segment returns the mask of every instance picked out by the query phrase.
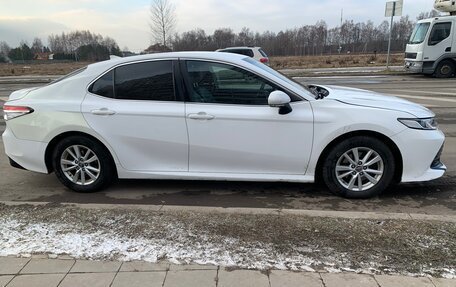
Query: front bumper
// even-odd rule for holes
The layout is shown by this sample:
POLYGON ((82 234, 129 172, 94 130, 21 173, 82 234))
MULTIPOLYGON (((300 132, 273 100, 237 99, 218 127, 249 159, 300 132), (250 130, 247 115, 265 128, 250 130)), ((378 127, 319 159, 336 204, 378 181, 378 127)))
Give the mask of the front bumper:
POLYGON ((423 71, 423 62, 414 61, 406 60, 405 59, 405 63, 404 67, 407 72, 414 73, 422 73, 423 71))
POLYGON ((45 154, 47 143, 26 140, 22 140, 15 137, 11 130, 7 127, 5 131, 2 136, 3 141, 5 148, 5 152, 12 162, 16 163, 15 167, 19 166, 25 169, 41 173, 48 173, 48 171, 45 162, 45 154))
POLYGON ((409 129, 406 130, 393 137, 393 139, 397 145, 401 153, 403 160, 403 167, 402 182, 420 182, 433 180, 442 177, 446 171, 446 167, 440 160, 440 155, 443 149, 445 138, 444 134, 440 130, 428 131, 409 129))

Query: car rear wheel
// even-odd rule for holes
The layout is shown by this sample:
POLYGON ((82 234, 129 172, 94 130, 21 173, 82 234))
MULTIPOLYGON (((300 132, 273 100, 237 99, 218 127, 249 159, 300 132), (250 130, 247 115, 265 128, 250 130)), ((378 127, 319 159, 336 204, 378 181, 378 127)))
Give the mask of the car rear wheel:
POLYGON ((75 191, 84 193, 95 192, 105 188, 112 182, 115 177, 115 172, 114 165, 106 148, 99 143, 92 139, 80 136, 73 136, 64 139, 56 145, 53 155, 53 165, 57 178, 67 187, 75 191))
POLYGON ((389 147, 379 140, 375 138, 358 136, 343 141, 336 145, 329 153, 324 163, 323 170, 323 178, 327 186, 334 193, 349 198, 368 198, 378 195, 391 185, 394 177, 395 169, 395 162, 394 157, 389 147))

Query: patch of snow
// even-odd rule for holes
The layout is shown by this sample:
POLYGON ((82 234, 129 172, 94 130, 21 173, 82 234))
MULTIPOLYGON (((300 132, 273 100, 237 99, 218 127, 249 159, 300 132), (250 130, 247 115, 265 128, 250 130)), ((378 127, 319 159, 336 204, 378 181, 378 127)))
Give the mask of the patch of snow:
MULTIPOLYGON (((140 235, 131 236, 119 235, 115 228, 104 228, 91 231, 75 224, 51 223, 32 223, 12 217, 5 217, 0 219, 0 256, 7 256, 14 255, 29 256, 37 254, 68 255, 75 258, 130 261, 137 260, 152 262, 157 262, 164 259, 176 264, 191 263, 217 265, 249 269, 258 269, 262 270, 273 269, 305 271, 315 271, 317 265, 332 273, 346 271, 371 274, 379 272, 379 267, 373 262, 366 262, 364 267, 356 269, 348 268, 350 262, 344 254, 316 259, 312 254, 316 254, 323 248, 319 246, 295 247, 299 252, 293 252, 293 256, 278 252, 274 245, 260 242, 244 242, 239 239, 222 236, 214 238, 202 232, 195 232, 176 222, 167 224, 162 237, 145 238, 140 235)), ((447 278, 456 278, 456 269, 445 269, 443 276, 447 278)), ((116 225, 116 220, 112 219, 108 224, 116 225)), ((438 270, 422 270, 424 272, 438 270)), ((131 222, 132 226, 138 223, 131 222)))

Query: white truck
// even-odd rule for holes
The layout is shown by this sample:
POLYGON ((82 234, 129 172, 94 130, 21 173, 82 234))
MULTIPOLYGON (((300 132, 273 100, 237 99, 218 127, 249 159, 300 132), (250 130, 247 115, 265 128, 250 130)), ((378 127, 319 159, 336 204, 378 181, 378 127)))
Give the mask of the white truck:
POLYGON ((449 12, 450 16, 442 16, 418 21, 416 26, 406 47, 405 60, 405 67, 407 71, 432 75, 439 78, 447 78, 454 77, 456 73, 456 0, 436 0, 434 6, 435 9, 441 12, 449 12))

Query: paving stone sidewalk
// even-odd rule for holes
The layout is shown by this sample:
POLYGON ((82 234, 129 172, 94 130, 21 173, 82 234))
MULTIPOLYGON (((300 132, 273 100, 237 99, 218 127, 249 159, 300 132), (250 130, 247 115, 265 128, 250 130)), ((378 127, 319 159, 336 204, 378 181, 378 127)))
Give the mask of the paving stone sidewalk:
POLYGON ((49 259, 44 256, 30 258, 0 257, 0 286, 15 287, 25 286, 42 287, 71 287, 75 286, 82 287, 117 287, 121 286, 132 287, 138 286, 165 287, 213 287, 217 286, 224 287, 310 287, 397 287, 401 286, 412 287, 456 287, 456 280, 444 279, 378 275, 365 275, 349 273, 321 273, 278 271, 265 272, 244 270, 231 270, 216 266, 188 265, 175 265, 167 263, 126 262, 75 260, 70 258, 64 259, 49 259))

